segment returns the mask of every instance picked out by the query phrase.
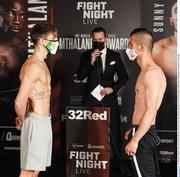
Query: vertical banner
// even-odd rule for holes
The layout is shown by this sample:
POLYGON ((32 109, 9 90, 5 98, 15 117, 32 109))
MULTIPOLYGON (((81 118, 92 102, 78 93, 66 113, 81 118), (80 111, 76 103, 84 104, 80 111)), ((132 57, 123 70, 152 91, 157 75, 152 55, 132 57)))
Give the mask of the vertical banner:
POLYGON ((67 177, 109 177, 109 118, 110 112, 109 108, 103 107, 67 107, 66 111, 67 117, 66 124, 67 158, 67 177))
POLYGON ((148 29, 153 32, 154 40, 155 40, 153 52, 153 58, 156 63, 160 66, 165 74, 167 81, 167 86, 166 90, 161 107, 160 108, 157 115, 158 140, 158 153, 159 157, 162 162, 168 162, 176 160, 177 152, 177 0, 153 0, 151 1, 142 1, 142 26, 148 29))
POLYGON ((20 131, 16 131, 15 124, 16 115, 14 107, 14 102, 19 89, 20 80, 19 79, 19 73, 22 65, 27 57, 27 44, 26 40, 27 36, 27 0, 21 0, 17 1, 9 0, 0 0, 0 156, 7 156, 16 155, 19 153, 19 149, 20 131))

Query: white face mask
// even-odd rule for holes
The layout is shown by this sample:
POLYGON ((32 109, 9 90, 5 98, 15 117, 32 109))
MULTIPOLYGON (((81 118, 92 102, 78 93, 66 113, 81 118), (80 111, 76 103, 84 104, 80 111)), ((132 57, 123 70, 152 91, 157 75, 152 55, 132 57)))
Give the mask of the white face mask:
POLYGON ((49 41, 46 47, 47 47, 48 51, 52 54, 56 54, 59 44, 59 42, 57 41, 49 41))
POLYGON ((135 60, 138 55, 135 50, 136 49, 132 49, 128 48, 126 50, 126 54, 128 55, 129 59, 133 61, 134 60, 135 60))

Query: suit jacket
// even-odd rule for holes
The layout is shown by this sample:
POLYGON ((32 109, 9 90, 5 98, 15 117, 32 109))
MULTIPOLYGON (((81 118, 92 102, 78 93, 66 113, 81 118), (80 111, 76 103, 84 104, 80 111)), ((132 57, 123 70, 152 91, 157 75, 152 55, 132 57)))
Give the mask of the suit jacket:
POLYGON ((116 94, 119 89, 127 82, 128 78, 127 72, 123 64, 119 53, 114 51, 107 48, 106 58, 105 65, 105 69, 101 77, 99 75, 97 62, 95 62, 93 66, 91 63, 91 54, 93 51, 92 49, 85 52, 81 55, 81 58, 79 66, 77 73, 78 79, 81 80, 85 79, 87 76, 87 83, 85 87, 83 100, 84 106, 105 106, 113 107, 118 105, 117 102, 116 94), (113 89, 113 93, 104 97, 101 102, 100 102, 90 94, 98 84, 102 85, 104 87, 110 87, 113 89), (116 73, 118 77, 117 81, 113 80, 116 73), (103 105, 102 104, 103 101, 103 105))

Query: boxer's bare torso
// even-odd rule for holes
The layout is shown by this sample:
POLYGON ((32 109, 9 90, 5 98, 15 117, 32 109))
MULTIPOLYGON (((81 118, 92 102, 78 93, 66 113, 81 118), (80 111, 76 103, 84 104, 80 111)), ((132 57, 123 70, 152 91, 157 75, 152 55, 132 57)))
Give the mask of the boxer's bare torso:
POLYGON ((30 83, 32 80, 33 89, 32 89, 28 98, 27 112, 28 111, 30 111, 35 113, 39 115, 49 115, 50 105, 50 94, 51 90, 50 83, 50 74, 45 62, 43 61, 39 61, 35 55, 34 55, 26 61, 21 70, 20 75, 20 79, 22 83, 24 80, 29 80, 30 83), (31 72, 33 72, 33 75, 30 75, 31 72), (34 77, 35 77, 35 79, 31 78, 34 77), (37 74, 36 72, 37 70, 37 74))
MULTIPOLYGON (((156 113, 160 106, 162 101, 164 92, 166 87, 166 79, 162 70, 156 65, 148 67, 145 69, 141 70, 136 83, 135 92, 135 104, 132 122, 132 124, 137 125, 139 125, 142 119, 148 108, 147 107, 147 102, 153 102, 152 105, 155 104, 153 108, 149 111, 153 111, 156 113), (148 95, 150 96, 148 99, 148 95), (157 100, 152 100, 155 99, 157 100)), ((153 116, 153 118, 151 118, 151 125, 155 124, 156 116, 156 114, 152 114, 153 116)))

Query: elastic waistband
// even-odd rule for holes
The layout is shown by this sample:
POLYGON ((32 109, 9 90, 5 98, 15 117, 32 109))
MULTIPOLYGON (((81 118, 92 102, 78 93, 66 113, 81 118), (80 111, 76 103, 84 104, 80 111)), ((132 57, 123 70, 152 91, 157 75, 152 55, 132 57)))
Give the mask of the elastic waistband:
MULTIPOLYGON (((151 125, 149 129, 149 131, 152 130, 156 129, 156 125, 154 124, 155 125, 151 125)), ((132 128, 135 128, 136 131, 139 126, 140 125, 132 125, 132 128)))
POLYGON ((50 120, 51 119, 51 115, 48 116, 40 115, 37 114, 32 112, 28 112, 26 115, 26 119, 28 117, 37 119, 47 121, 45 120, 50 120))

